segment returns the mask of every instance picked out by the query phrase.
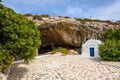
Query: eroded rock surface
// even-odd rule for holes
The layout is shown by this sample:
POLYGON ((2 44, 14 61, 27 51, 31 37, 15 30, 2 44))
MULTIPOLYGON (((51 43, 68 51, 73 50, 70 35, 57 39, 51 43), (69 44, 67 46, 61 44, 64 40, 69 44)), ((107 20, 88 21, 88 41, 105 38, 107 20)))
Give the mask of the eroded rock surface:
POLYGON ((34 17, 30 16, 26 18, 34 20, 39 29, 41 33, 42 45, 43 47, 49 45, 66 46, 77 47, 81 48, 82 43, 83 43, 88 39, 92 38, 97 39, 101 39, 102 34, 109 28, 111 28, 115 29, 119 28, 118 25, 111 24, 104 22, 87 22, 83 23, 73 18, 56 17, 51 16, 47 17, 44 17, 39 20, 38 19, 34 19, 32 18, 34 17))

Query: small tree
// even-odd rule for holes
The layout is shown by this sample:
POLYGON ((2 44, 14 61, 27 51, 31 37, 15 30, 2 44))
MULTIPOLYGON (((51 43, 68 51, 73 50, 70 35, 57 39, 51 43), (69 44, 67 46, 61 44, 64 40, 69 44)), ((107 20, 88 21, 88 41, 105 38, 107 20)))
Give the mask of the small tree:
POLYGON ((102 38, 104 42, 104 44, 100 45, 99 50, 100 48, 100 55, 103 60, 117 61, 120 61, 120 29, 115 30, 109 29, 108 31, 103 34, 103 38, 102 38))
POLYGON ((114 30, 110 28, 108 31, 103 34, 102 39, 103 41, 107 41, 105 40, 108 39, 113 40, 114 38, 113 34, 114 36, 114 30))
POLYGON ((120 61, 120 41, 111 40, 107 40, 103 43, 105 44, 103 44, 99 47, 100 49, 100 55, 103 60, 116 61, 120 61))
POLYGON ((34 22, 26 19, 25 17, 20 14, 16 14, 12 9, 4 7, 1 3, 0 5, 0 65, 1 71, 5 68, 9 66, 13 62, 15 58, 20 57, 18 58, 24 59, 24 61, 28 63, 31 59, 33 59, 36 54, 36 50, 40 45, 41 44, 40 37, 40 33, 37 27, 36 27, 34 22))

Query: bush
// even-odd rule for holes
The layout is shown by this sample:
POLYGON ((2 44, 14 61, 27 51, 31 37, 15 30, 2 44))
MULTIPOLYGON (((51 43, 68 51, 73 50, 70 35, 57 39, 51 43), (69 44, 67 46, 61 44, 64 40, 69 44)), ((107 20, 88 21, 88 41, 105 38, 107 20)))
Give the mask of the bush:
POLYGON ((103 34, 102 39, 104 41, 109 40, 107 39, 112 40, 116 40, 116 41, 120 40, 120 27, 119 29, 113 30, 114 29, 109 29, 108 31, 103 34))
POLYGON ((83 18, 75 18, 76 20, 82 22, 80 23, 91 22, 101 22, 110 24, 114 25, 118 25, 116 24, 118 23, 110 21, 106 20, 93 19, 83 18))
POLYGON ((105 41, 109 39, 109 40, 113 40, 114 39, 114 35, 115 31, 114 30, 110 28, 109 30, 102 35, 102 40, 105 41))
POLYGON ((104 33, 102 39, 104 42, 104 44, 100 45, 100 49, 99 47, 100 51, 100 55, 103 60, 117 61, 120 61, 120 29, 114 30, 113 29, 109 29, 108 31, 104 33))
POLYGON ((42 17, 38 15, 35 15, 34 14, 33 19, 36 19, 41 20, 42 18, 42 17))
POLYGON ((118 25, 120 25, 120 20, 117 20, 115 23, 118 25))
POLYGON ((58 47, 60 48, 56 49, 56 52, 60 52, 64 55, 67 55, 68 53, 68 49, 66 48, 58 47))
POLYGON ((24 14, 24 16, 34 16, 31 14, 24 14))
POLYGON ((63 17, 66 18, 70 18, 72 17, 66 16, 63 17))
POLYGON ((119 41, 111 40, 107 40, 103 43, 105 44, 100 45, 99 49, 100 51, 100 55, 103 60, 116 61, 120 61, 120 39, 119 41))
POLYGON ((43 17, 49 17, 49 15, 45 14, 43 14, 39 16, 43 17))
POLYGON ((61 52, 62 54, 60 55, 67 55, 68 54, 68 50, 69 49, 60 47, 52 51, 52 54, 55 54, 57 52, 61 52))
POLYGON ((60 26, 65 27, 66 22, 62 21, 58 24, 60 24, 60 26))
POLYGON ((1 37, 0 42, 0 65, 1 71, 5 69, 7 66, 8 68, 10 64, 11 65, 15 58, 20 57, 18 58, 25 59, 23 60, 27 63, 32 59, 33 59, 36 54, 36 50, 40 45, 41 44, 40 37, 40 33, 37 27, 36 27, 34 22, 32 21, 27 20, 24 16, 20 14, 16 14, 12 9, 4 7, 1 3, 0 5, 0 39, 1 37))
POLYGON ((7 50, 3 50, 5 49, 1 46, 3 45, 0 45, 0 72, 1 72, 5 69, 9 67, 12 63, 14 58, 12 57, 14 56, 9 55, 7 51, 6 53, 7 50))
POLYGON ((33 19, 37 19, 40 20, 44 17, 49 17, 49 15, 43 14, 41 15, 35 15, 34 14, 33 19))
POLYGON ((60 17, 64 17, 62 16, 57 16, 60 17))

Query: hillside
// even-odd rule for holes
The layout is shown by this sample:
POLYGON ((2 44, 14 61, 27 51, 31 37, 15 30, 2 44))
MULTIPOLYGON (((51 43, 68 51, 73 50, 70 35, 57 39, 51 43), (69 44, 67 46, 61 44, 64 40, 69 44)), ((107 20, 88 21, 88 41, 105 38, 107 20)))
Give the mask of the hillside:
POLYGON ((103 33, 109 29, 110 28, 115 29, 119 28, 119 25, 113 22, 109 21, 92 20, 88 19, 81 19, 77 18, 63 17, 59 16, 53 17, 54 16, 43 15, 39 16, 35 15, 36 16, 26 16, 28 19, 33 20, 34 20, 34 21, 38 27, 40 31, 41 35, 42 45, 42 47, 46 47, 46 48, 48 47, 52 49, 53 48, 57 46, 77 48, 81 48, 82 43, 83 43, 87 40, 91 38, 97 39, 101 39, 103 33))

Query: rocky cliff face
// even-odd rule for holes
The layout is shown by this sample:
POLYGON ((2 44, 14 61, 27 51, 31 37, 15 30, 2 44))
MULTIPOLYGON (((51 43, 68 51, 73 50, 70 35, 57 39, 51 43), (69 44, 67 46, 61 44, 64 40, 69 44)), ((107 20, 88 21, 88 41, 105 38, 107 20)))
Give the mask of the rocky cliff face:
POLYGON ((83 23, 72 18, 56 17, 43 17, 40 19, 34 19, 32 18, 34 17, 30 16, 26 18, 34 20, 39 29, 41 33, 42 45, 42 47, 45 47, 51 45, 52 47, 57 46, 65 46, 63 47, 67 46, 72 47, 78 48, 77 47, 81 48, 82 43, 83 43, 88 39, 92 38, 97 39, 101 39, 102 34, 109 28, 111 28, 115 29, 119 28, 118 25, 111 24, 104 22, 87 22, 83 23))

